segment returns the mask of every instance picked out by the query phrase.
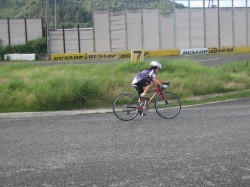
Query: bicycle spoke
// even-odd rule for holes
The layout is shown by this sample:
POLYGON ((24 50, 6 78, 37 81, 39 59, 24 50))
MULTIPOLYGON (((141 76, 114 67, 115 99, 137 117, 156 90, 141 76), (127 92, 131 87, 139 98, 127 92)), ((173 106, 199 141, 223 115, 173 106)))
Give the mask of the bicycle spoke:
POLYGON ((173 118, 178 115, 181 109, 181 102, 178 96, 171 92, 166 92, 164 93, 167 100, 165 102, 160 94, 155 101, 155 107, 156 111, 160 116, 164 118, 169 119, 173 118))
POLYGON ((118 118, 122 120, 127 121, 131 120, 137 116, 138 112, 137 108, 138 104, 138 102, 136 98, 132 95, 128 94, 123 94, 119 96, 115 99, 113 106, 113 112, 117 118, 118 118))

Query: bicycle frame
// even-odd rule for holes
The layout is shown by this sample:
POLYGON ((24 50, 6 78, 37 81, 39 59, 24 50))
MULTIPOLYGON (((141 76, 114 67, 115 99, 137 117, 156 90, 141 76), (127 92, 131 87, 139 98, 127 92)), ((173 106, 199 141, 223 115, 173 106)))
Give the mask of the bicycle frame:
MULTIPOLYGON (((147 93, 151 93, 154 92, 154 93, 149 99, 147 102, 148 107, 149 105, 158 94, 159 93, 165 102, 166 100, 166 98, 164 92, 161 88, 162 87, 158 86, 153 90, 152 90, 147 93)), ((140 99, 144 100, 143 99, 143 98, 140 97, 140 99)))

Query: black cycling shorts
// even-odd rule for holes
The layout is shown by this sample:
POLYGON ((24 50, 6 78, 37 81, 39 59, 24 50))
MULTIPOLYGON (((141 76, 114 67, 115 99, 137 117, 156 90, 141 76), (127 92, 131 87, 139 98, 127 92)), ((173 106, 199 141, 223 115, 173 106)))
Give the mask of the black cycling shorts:
POLYGON ((138 82, 133 85, 136 85, 136 87, 135 87, 139 95, 140 94, 144 92, 143 86, 144 87, 148 85, 152 82, 152 79, 143 79, 138 82))

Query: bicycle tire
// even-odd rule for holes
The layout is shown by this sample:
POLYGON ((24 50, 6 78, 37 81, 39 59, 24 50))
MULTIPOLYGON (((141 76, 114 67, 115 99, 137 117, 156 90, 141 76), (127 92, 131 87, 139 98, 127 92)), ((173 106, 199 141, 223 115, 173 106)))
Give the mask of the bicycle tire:
POLYGON ((136 97, 130 94, 121 94, 114 100, 113 107, 113 112, 115 116, 119 119, 124 121, 128 121, 134 119, 138 114, 137 105, 138 107, 138 101, 136 97))
POLYGON ((180 113, 181 109, 181 101, 179 97, 175 94, 171 92, 164 92, 166 100, 167 101, 164 101, 161 95, 158 95, 155 101, 155 107, 157 114, 161 116, 163 118, 167 119, 171 119, 175 117, 180 113))

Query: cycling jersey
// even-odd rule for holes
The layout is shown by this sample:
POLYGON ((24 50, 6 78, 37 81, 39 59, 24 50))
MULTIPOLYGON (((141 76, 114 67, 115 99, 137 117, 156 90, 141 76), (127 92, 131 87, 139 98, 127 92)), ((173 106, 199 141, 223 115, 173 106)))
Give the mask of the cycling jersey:
POLYGON ((134 78, 132 82, 132 85, 137 85, 135 84, 142 80, 146 80, 150 82, 154 80, 152 79, 157 77, 156 76, 154 70, 145 70, 137 74, 134 78))

